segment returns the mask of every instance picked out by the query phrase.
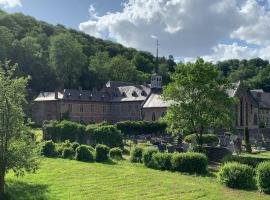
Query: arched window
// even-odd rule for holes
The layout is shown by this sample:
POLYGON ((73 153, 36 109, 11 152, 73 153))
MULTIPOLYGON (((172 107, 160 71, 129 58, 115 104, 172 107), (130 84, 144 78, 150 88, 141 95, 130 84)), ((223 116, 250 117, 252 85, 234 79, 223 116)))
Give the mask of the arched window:
POLYGON ((156 116, 154 112, 152 114, 152 121, 156 121, 156 116))

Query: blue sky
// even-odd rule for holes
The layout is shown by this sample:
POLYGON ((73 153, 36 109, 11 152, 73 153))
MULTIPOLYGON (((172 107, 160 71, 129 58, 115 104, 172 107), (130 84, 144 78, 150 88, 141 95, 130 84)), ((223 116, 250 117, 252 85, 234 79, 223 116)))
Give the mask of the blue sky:
POLYGON ((207 60, 212 61, 222 60, 235 58, 242 59, 246 59, 258 57, 265 59, 270 59, 270 0, 156 0, 0 0, 0 6, 9 12, 20 12, 48 22, 54 24, 62 24, 67 27, 80 30, 92 36, 111 40, 122 44, 125 46, 155 53, 155 41, 153 36, 159 39, 160 47, 160 54, 164 56, 172 55, 179 60, 192 61, 198 57, 202 57, 207 60))
POLYGON ((89 19, 89 15, 88 10, 90 5, 94 5, 97 11, 100 15, 104 15, 108 12, 113 12, 121 10, 121 3, 125 0, 21 0, 22 6, 15 7, 11 8, 7 8, 6 11, 11 12, 21 12, 25 14, 30 15, 40 20, 43 20, 53 24, 62 24, 70 28, 78 29, 80 23, 89 19))

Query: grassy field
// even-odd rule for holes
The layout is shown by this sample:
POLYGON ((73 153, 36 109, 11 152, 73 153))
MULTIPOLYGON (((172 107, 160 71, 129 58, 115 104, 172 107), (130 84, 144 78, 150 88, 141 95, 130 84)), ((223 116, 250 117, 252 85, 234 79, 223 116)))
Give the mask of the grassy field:
POLYGON ((270 196, 264 195, 256 191, 231 190, 225 187, 216 182, 215 177, 200 177, 185 175, 178 173, 165 172, 149 169, 140 164, 132 164, 126 161, 122 161, 116 164, 112 164, 84 163, 70 160, 58 159, 47 159, 42 159, 40 170, 35 174, 28 174, 22 178, 13 177, 13 174, 8 174, 7 180, 8 184, 8 192, 12 195, 13 199, 20 200, 46 200, 50 199, 69 200, 129 200, 129 199, 136 200, 193 200, 197 199, 206 200, 263 200, 270 199, 270 196))

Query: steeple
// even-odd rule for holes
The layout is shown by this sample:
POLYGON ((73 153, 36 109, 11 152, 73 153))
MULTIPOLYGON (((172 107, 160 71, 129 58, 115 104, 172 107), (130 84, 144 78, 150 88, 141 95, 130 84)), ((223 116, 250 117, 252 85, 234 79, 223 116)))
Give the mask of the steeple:
POLYGON ((159 51, 159 45, 160 45, 158 40, 157 38, 156 45, 157 46, 156 53, 156 66, 153 73, 151 77, 151 89, 162 89, 162 76, 158 75, 159 67, 159 57, 158 59, 159 51))

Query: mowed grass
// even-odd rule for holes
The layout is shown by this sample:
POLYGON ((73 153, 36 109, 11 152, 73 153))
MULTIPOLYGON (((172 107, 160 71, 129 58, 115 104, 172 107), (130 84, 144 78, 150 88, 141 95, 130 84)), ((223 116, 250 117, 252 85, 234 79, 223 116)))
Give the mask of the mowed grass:
POLYGON ((7 180, 8 186, 8 191, 11 195, 13 199, 20 200, 39 200, 43 199, 76 200, 155 200, 193 200, 197 199, 206 200, 265 200, 269 200, 270 196, 264 195, 256 191, 251 191, 235 190, 229 189, 216 182, 215 177, 202 177, 186 175, 178 173, 165 172, 149 169, 140 164, 132 164, 126 161, 122 161, 116 164, 83 163, 77 161, 61 159, 52 159, 44 158, 41 162, 40 170, 35 174, 28 174, 21 178, 14 177, 12 173, 8 174, 7 180))

